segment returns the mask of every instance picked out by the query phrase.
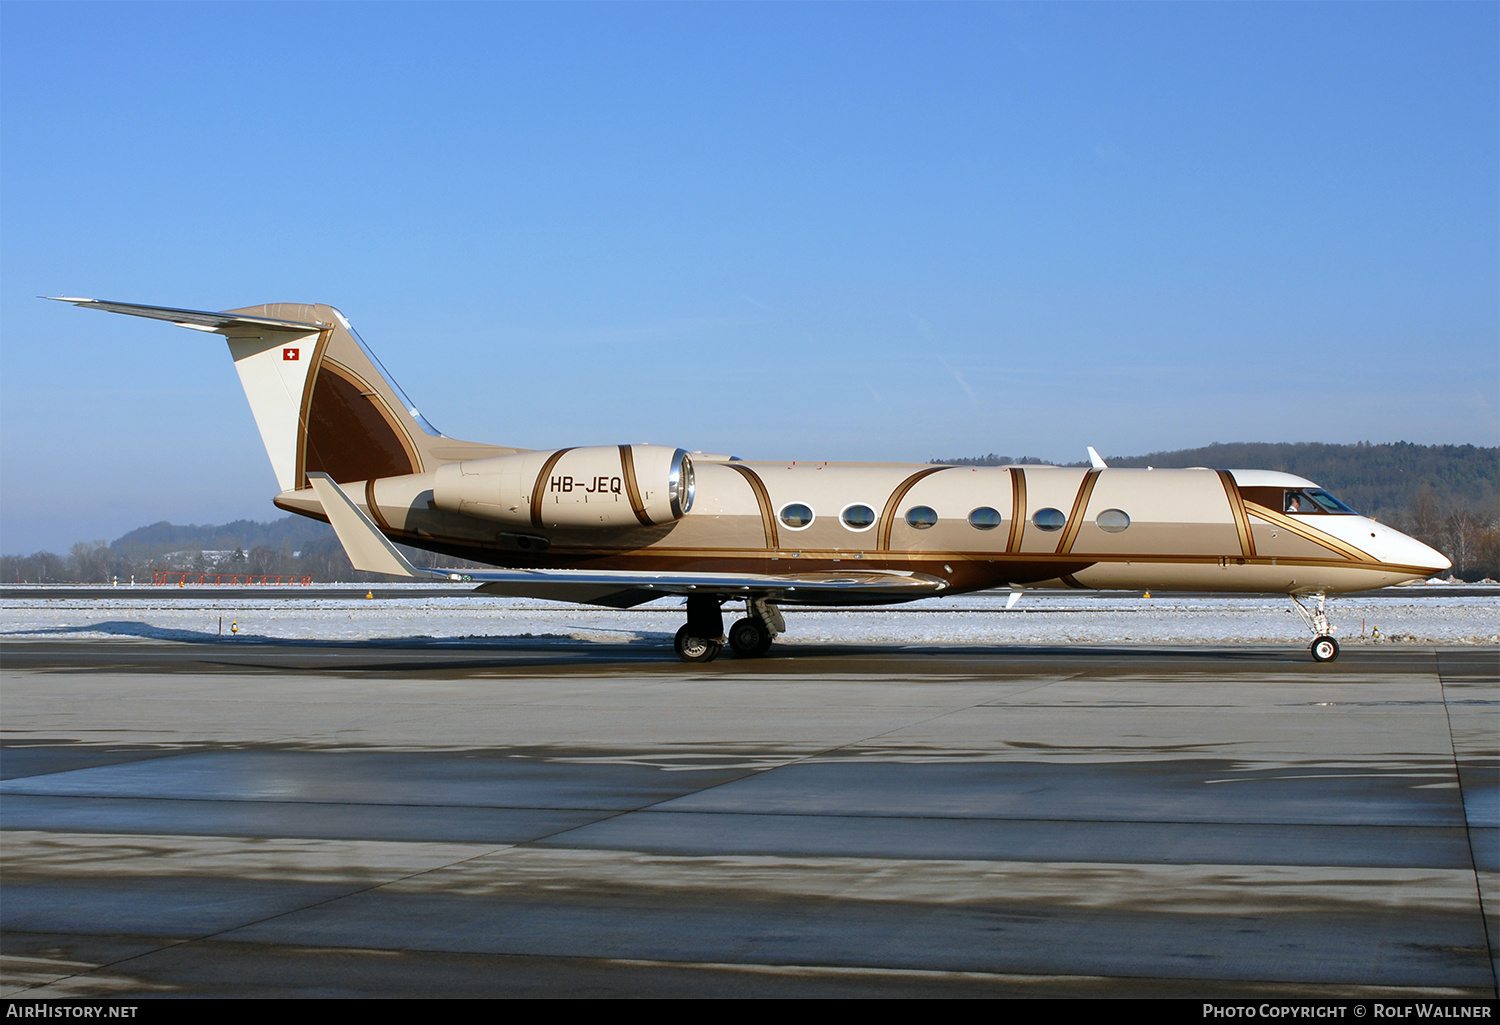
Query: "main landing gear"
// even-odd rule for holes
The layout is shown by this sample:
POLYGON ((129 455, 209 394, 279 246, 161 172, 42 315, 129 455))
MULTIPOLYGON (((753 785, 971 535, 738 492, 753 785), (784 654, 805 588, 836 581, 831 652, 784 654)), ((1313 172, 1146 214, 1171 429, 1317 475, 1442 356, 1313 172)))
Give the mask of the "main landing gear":
MULTIPOLYGON (((708 662, 717 657, 725 640, 720 598, 706 596, 692 596, 687 601, 688 622, 676 634, 674 645, 678 657, 687 662, 708 662)), ((727 638, 729 645, 738 657, 750 658, 763 656, 769 649, 776 635, 785 631, 785 623, 779 611, 764 598, 746 599, 746 617, 735 622, 729 629, 727 638)))
POLYGON ((1313 596, 1316 602, 1311 609, 1295 594, 1289 595, 1296 609, 1315 636, 1310 648, 1313 659, 1317 662, 1330 662, 1337 659, 1340 651, 1339 645, 1332 635, 1334 631, 1329 618, 1326 592, 1318 592, 1313 596))
POLYGON ((735 622, 729 632, 729 644, 738 657, 761 657, 767 653, 776 635, 785 632, 785 622, 780 612, 764 598, 746 600, 746 617, 735 622))

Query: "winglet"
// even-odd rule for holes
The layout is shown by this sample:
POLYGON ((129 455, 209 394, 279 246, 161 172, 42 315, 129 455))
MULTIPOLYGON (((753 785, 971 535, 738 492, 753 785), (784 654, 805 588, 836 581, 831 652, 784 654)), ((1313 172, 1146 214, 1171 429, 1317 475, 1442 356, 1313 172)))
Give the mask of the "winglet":
POLYGON ((308 472, 307 477, 354 568, 358 570, 406 577, 447 576, 430 570, 417 570, 379 530, 369 518, 326 473, 308 472))
POLYGON ((1107 468, 1107 464, 1092 446, 1088 446, 1087 451, 1090 459, 1091 467, 1096 470, 1107 468))

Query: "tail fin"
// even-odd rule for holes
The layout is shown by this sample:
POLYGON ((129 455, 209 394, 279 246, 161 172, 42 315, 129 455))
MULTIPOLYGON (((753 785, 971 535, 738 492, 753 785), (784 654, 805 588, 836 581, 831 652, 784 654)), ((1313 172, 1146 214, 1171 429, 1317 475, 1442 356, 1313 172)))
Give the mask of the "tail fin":
POLYGON ((424 472, 455 459, 509 453, 516 449, 461 442, 442 436, 426 422, 367 349, 339 310, 324 304, 273 303, 216 313, 74 298, 57 298, 83 307, 168 321, 183 327, 224 335, 282 492, 309 487, 307 473, 324 473, 341 483, 424 472))

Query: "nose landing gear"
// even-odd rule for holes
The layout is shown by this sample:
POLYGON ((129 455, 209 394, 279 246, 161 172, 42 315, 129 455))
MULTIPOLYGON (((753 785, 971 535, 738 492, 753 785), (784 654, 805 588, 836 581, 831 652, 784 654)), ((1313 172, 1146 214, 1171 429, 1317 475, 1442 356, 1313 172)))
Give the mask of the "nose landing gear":
POLYGON ((1318 592, 1313 596, 1317 600, 1311 609, 1294 594, 1289 596, 1298 612, 1315 636, 1310 648, 1313 659, 1317 662, 1330 662, 1337 659, 1340 651, 1338 643, 1332 635, 1334 631, 1329 618, 1326 592, 1318 592))
POLYGON ((1320 636, 1311 644, 1311 653, 1315 661, 1322 662, 1329 662, 1337 659, 1339 652, 1339 646, 1336 640, 1330 636, 1320 636))

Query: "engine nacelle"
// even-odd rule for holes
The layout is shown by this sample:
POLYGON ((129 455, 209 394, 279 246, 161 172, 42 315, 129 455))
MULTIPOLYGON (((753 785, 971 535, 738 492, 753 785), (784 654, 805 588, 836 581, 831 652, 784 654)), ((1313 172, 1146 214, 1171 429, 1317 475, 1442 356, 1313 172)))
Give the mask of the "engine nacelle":
POLYGON ((620 528, 656 525, 675 521, 690 511, 694 493, 694 476, 691 458, 685 450, 651 445, 619 445, 527 452, 442 465, 434 473, 433 504, 438 508, 515 526, 620 528))

